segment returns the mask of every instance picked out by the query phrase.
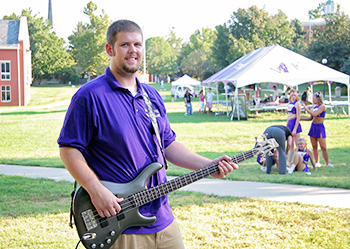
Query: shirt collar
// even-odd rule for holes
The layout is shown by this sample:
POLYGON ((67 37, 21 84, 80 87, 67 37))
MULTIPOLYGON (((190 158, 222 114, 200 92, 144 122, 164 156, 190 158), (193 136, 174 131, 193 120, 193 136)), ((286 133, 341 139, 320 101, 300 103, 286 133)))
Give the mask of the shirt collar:
MULTIPOLYGON (((125 89, 118 81, 114 76, 111 71, 109 67, 107 67, 105 71, 105 76, 107 81, 112 89, 113 90, 121 89, 125 90, 125 89)), ((136 96, 140 94, 142 95, 143 94, 143 90, 141 86, 141 84, 137 77, 135 77, 138 88, 138 94, 136 96)))

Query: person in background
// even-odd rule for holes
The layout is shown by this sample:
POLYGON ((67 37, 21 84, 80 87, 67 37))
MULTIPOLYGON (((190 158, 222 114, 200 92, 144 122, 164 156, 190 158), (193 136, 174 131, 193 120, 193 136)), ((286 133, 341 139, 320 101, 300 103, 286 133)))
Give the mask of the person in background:
POLYGON ((204 107, 205 95, 203 94, 203 90, 201 90, 199 95, 200 101, 200 103, 199 114, 203 114, 204 112, 204 107))
POLYGON ((208 110, 207 113, 208 115, 211 114, 212 106, 213 102, 213 98, 215 95, 214 91, 213 93, 212 90, 213 89, 209 88, 207 94, 206 93, 207 102, 207 106, 208 110))
POLYGON ((192 115, 192 106, 191 99, 193 96, 190 92, 189 88, 187 88, 185 93, 184 96, 184 100, 186 108, 186 111, 185 116, 192 115))
POLYGON ((176 87, 174 86, 172 86, 171 91, 171 99, 173 103, 175 99, 176 87))
MULTIPOLYGON (((260 169, 265 172, 266 172, 267 169, 266 164, 266 156, 265 154, 262 156, 257 156, 257 161, 260 166, 260 169)), ((276 150, 275 148, 274 151, 272 163, 271 169, 275 168, 274 167, 275 164, 277 168, 278 171, 279 169, 278 152, 277 148, 276 150)), ((256 143, 258 138, 259 137, 255 137, 256 143)))
POLYGON ((306 138, 300 138, 298 139, 297 148, 295 149, 295 153, 292 165, 288 167, 287 168, 288 173, 291 174, 295 171, 303 171, 310 174, 308 164, 309 158, 311 161, 312 165, 315 170, 317 170, 313 157, 313 154, 311 150, 307 148, 307 143, 305 139, 306 138))
POLYGON ((311 105, 313 102, 313 95, 310 87, 307 87, 306 92, 306 100, 304 102, 305 105, 311 105))
POLYGON ((232 90, 230 85, 228 84, 227 83, 226 88, 227 93, 231 94, 232 90))
POLYGON ((323 157, 327 167, 334 167, 329 161, 329 156, 328 151, 326 145, 326 133, 324 123, 326 112, 326 107, 323 102, 323 96, 321 92, 318 92, 313 95, 313 103, 316 106, 311 110, 306 108, 305 104, 303 105, 306 113, 311 115, 308 117, 304 117, 300 120, 305 120, 309 121, 313 120, 308 134, 313 148, 313 152, 315 159, 317 167, 321 167, 320 161, 320 157, 318 151, 318 144, 320 145, 323 157))
POLYGON ((289 86, 288 86, 286 90, 283 95, 284 95, 284 103, 288 103, 289 101, 289 97, 291 89, 289 86))
POLYGON ((255 115, 261 115, 258 112, 257 108, 259 108, 261 99, 261 87, 259 87, 261 86, 257 87, 257 89, 254 95, 255 106, 256 110, 255 111, 255 115))
POLYGON ((161 80, 160 91, 164 91, 165 90, 164 87, 164 80, 161 80))
MULTIPOLYGON (((266 138, 274 138, 278 144, 280 146, 277 148, 278 152, 278 168, 279 174, 286 174, 287 170, 286 161, 286 155, 290 149, 292 142, 292 134, 290 130, 285 126, 281 125, 276 125, 268 127, 264 132, 264 135, 266 135, 266 138), (286 147, 286 140, 287 142, 287 150, 286 147)), ((273 156, 275 155, 267 155, 266 158, 266 173, 269 174, 271 173, 271 169, 273 161, 273 156)))
POLYGON ((300 123, 301 113, 301 106, 300 101, 297 90, 293 89, 290 93, 290 101, 288 105, 287 111, 288 113, 287 122, 287 126, 292 133, 293 138, 293 142, 289 153, 287 166, 291 166, 291 162, 293 157, 294 151, 294 144, 296 147, 297 143, 297 142, 300 137, 300 132, 301 134, 302 130, 300 123))
MULTIPOLYGON (((193 170, 197 170, 214 163, 218 163, 218 171, 211 176, 222 179, 239 166, 232 162, 230 157, 224 156, 212 160, 195 153, 176 140, 176 133, 171 129, 162 97, 153 87, 138 80, 136 74, 142 62, 143 54, 143 33, 138 24, 128 20, 120 20, 111 24, 107 30, 107 41, 105 48, 110 64, 106 69, 104 74, 82 86, 74 95, 68 108, 61 132, 57 141, 60 148, 60 156, 65 166, 81 187, 85 189, 89 195, 98 215, 102 218, 115 216, 123 209, 120 205, 123 199, 119 198, 101 183, 102 180, 120 184, 132 182, 146 168, 152 163, 157 162, 164 166, 167 160, 174 165, 193 170), (159 144, 151 119, 146 102, 148 98, 159 128, 159 144)), ((179 228, 174 218, 168 199, 168 195, 164 195, 138 208, 142 216, 156 216, 156 222, 147 226, 132 226, 125 230, 110 249, 125 248, 154 248, 181 249, 185 248, 179 228)), ((150 176, 145 187, 151 188, 167 182, 167 176, 165 166, 150 176)))
POLYGON ((273 93, 272 102, 274 102, 278 104, 279 102, 279 97, 277 89, 277 86, 274 85, 273 88, 273 93))

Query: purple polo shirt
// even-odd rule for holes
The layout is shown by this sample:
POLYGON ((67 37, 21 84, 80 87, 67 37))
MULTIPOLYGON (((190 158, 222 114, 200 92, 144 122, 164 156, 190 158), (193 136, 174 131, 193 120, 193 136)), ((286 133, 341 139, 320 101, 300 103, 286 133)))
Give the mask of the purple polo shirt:
MULTIPOLYGON (((163 163, 163 157, 158 146, 146 105, 142 95, 141 85, 148 94, 152 103, 157 119, 163 148, 169 146, 175 139, 176 135, 170 126, 162 98, 154 88, 137 80, 138 88, 138 93, 134 96, 118 82, 107 67, 105 74, 81 87, 72 98, 71 103, 68 109, 58 141, 59 147, 74 147, 82 153, 88 164, 100 179, 120 183, 130 182, 148 165, 153 162, 163 163)), ((158 232, 171 224, 174 218, 166 195, 139 208, 142 215, 149 216, 156 216, 157 220, 153 225, 146 227, 131 227, 123 232, 127 234, 145 234, 158 232)), ((166 173, 164 167, 151 177, 147 185, 148 188, 166 182, 166 173)))

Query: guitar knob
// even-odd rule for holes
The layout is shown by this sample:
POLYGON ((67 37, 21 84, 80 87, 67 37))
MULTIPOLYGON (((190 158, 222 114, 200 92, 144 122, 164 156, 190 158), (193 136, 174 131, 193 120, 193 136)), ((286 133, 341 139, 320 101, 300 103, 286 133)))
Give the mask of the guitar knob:
POLYGON ((96 247, 96 244, 92 244, 91 247, 93 249, 97 248, 96 247))
POLYGON ((107 244, 111 244, 112 241, 109 237, 106 241, 107 244))
POLYGON ((98 246, 101 248, 104 248, 105 245, 102 243, 98 246))
POLYGON ((110 234, 110 236, 115 236, 116 232, 115 231, 111 231, 110 234))

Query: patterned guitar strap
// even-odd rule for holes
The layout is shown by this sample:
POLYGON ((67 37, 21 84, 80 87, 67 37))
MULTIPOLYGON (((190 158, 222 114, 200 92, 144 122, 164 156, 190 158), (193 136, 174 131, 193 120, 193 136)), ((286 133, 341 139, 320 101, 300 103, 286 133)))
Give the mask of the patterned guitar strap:
POLYGON ((153 109, 152 104, 149 97, 147 93, 141 85, 144 99, 151 119, 152 125, 156 135, 160 149, 162 153, 164 160, 165 168, 168 169, 167 161, 166 160, 164 151, 162 146, 161 141, 158 124, 156 118, 156 116, 153 109))

